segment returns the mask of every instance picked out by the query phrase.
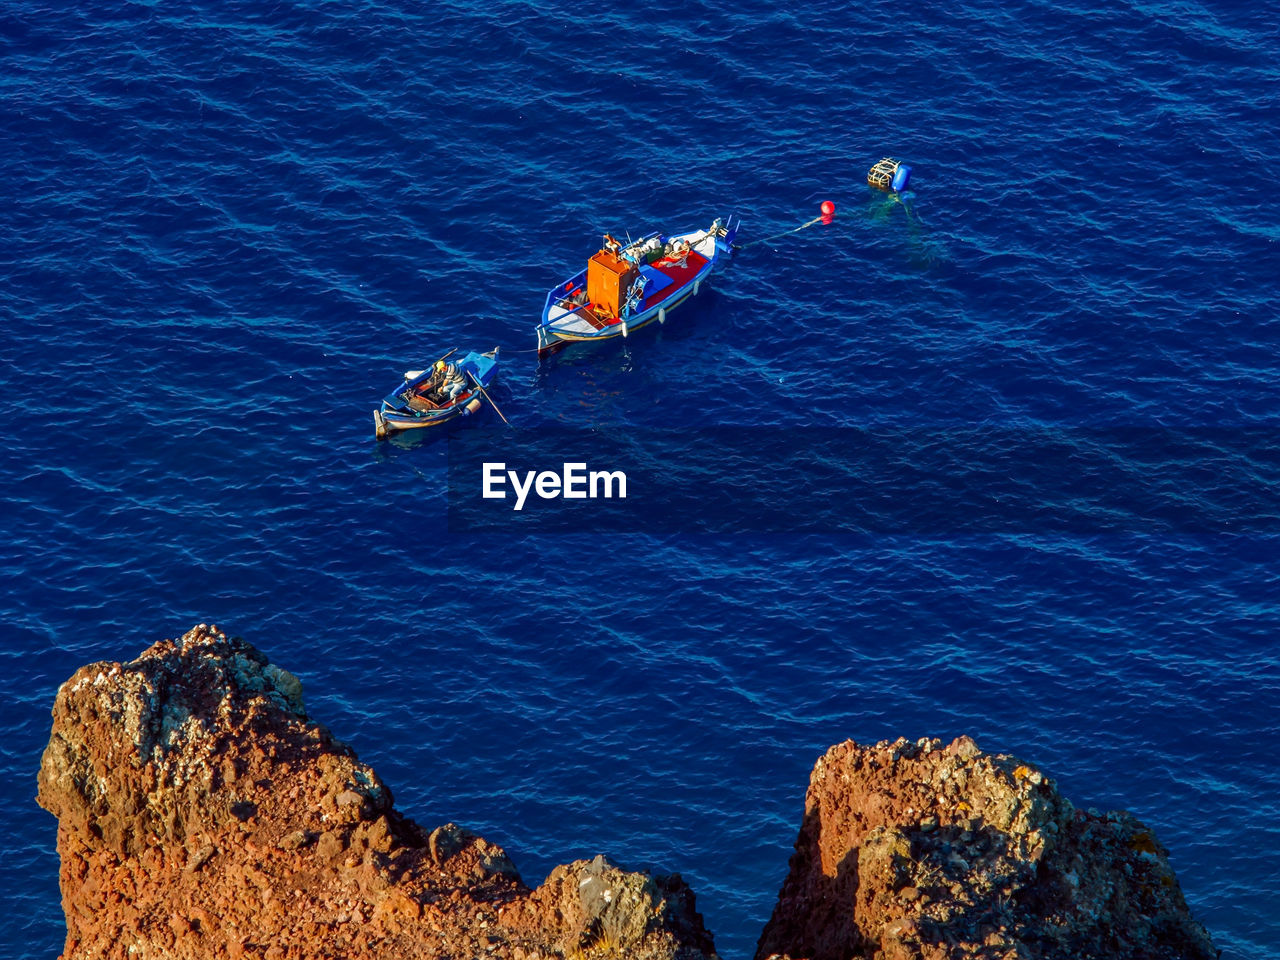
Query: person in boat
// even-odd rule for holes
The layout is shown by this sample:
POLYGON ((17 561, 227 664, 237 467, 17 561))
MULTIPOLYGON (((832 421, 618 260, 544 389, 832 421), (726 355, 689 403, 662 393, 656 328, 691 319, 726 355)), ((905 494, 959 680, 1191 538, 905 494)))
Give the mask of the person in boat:
POLYGON ((441 373, 442 378, 439 387, 441 395, 449 402, 455 401, 457 397, 467 386, 465 375, 457 363, 451 362, 446 365, 441 373))
POLYGON ((604 249, 615 256, 619 255, 620 243, 611 235, 606 233, 603 238, 603 243, 604 249))

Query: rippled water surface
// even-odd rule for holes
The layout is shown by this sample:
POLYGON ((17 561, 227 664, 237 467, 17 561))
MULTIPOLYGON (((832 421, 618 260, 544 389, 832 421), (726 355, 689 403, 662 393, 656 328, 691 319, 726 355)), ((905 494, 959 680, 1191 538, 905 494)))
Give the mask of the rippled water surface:
MULTIPOLYGON (((966 536, 920 524, 835 535, 782 532, 462 533, 447 525, 446 442, 373 442, 370 409, 402 374, 454 346, 505 349, 499 404, 518 431, 591 428, 651 438, 693 426, 812 431, 1176 427, 1265 432, 1280 422, 1275 104, 1279 31, 1266 5, 982 3, 961 8, 651 2, 592 10, 554 0, 436 3, 73 3, 63 9, 17 0, 0 12, 0 381, 8 407, 0 475, 6 495, 0 600, 4 799, 0 953, 50 958, 62 947, 54 821, 31 801, 56 686, 85 661, 126 658, 203 620, 244 636, 303 678, 310 710, 379 769, 405 812, 428 825, 455 819, 502 843, 534 884, 556 863, 595 853, 685 875, 725 958, 749 958, 785 871, 811 762, 832 741, 964 734, 1042 765, 1078 805, 1133 809, 1168 845, 1188 899, 1229 959, 1280 954, 1280 779, 1273 748, 1280 727, 1278 536, 1266 523, 1212 534, 1109 523, 1105 533, 1057 533, 1053 522, 966 536), (695 227, 731 211, 745 222, 733 264, 661 329, 536 363, 533 330, 547 287, 580 268, 601 234, 695 227), (894 199, 865 187, 866 168, 886 154, 915 166, 911 195, 894 199), (838 205, 836 222, 783 236, 827 199, 838 205)), ((1044 479, 1035 458, 1011 456, 1009 482, 1033 489, 1044 479)), ((1198 490, 1161 486, 1166 508, 1196 510, 1198 490)), ((782 517, 798 508, 781 488, 761 509, 782 517)), ((1160 464, 1116 465, 1159 485, 1160 464)))

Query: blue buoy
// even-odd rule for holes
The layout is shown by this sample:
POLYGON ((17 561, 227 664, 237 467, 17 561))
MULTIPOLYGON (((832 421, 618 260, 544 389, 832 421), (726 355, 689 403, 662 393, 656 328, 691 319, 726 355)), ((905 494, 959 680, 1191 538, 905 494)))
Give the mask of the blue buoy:
POLYGON ((912 171, 911 167, 892 158, 884 158, 877 162, 868 172, 867 181, 870 186, 888 192, 900 192, 906 188, 912 171))

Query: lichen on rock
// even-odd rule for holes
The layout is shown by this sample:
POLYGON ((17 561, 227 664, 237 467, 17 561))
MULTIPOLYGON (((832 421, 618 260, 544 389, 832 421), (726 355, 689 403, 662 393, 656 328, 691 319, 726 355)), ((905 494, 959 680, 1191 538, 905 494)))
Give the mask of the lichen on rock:
POLYGON ((565 956, 598 952, 628 957, 651 956, 697 957, 711 955, 714 950, 710 934, 706 931, 697 912, 693 893, 678 876, 656 877, 647 873, 626 871, 603 856, 556 867, 529 900, 529 912, 541 919, 542 934, 555 943, 565 956))
POLYGON ((812 960, 962 960, 1057 960, 1212 960, 1217 954, 1205 930, 1191 917, 1164 852, 1148 829, 1127 813, 1096 815, 1077 810, 1041 772, 1008 756, 985 754, 964 736, 944 747, 940 740, 898 741, 863 747, 851 741, 832 747, 815 765, 790 871, 758 946, 757 958, 788 957, 812 960))
MULTIPOLYGON (((233 958, 397 957, 410 960, 482 955, 513 960, 556 960, 563 955, 564 917, 550 914, 565 902, 560 892, 530 891, 502 848, 452 823, 427 831, 395 810, 390 788, 348 747, 306 716, 300 682, 244 641, 202 624, 176 640, 158 642, 130 663, 99 663, 82 668, 59 689, 50 739, 39 772, 38 802, 57 817, 60 876, 67 927, 64 959, 156 957, 174 960, 233 958)), ((619 871, 609 879, 620 890, 659 890, 663 896, 639 902, 625 929, 645 929, 631 955, 643 960, 706 960, 713 946, 682 882, 619 871)), ((590 942, 579 952, 600 953, 590 942)))

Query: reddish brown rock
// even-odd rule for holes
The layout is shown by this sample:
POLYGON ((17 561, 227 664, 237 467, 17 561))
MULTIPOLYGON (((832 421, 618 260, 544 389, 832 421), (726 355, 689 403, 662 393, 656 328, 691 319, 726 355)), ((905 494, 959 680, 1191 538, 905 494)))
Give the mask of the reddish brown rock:
MULTIPOLYGON (((537 890, 527 888, 503 849, 452 823, 427 831, 395 811, 389 788, 353 752, 305 714, 300 683, 249 645, 202 625, 178 640, 156 644, 130 664, 97 664, 81 669, 60 689, 39 779, 39 802, 57 816, 67 960, 98 958, 398 958, 490 957, 514 960, 595 960, 617 955, 642 960, 698 960, 715 956, 690 890, 679 878, 626 872, 601 857, 556 868, 537 890)), ((1206 933, 1189 915, 1164 850, 1149 830, 1127 813, 1099 815, 1077 811, 1038 770, 1006 756, 989 756, 964 737, 944 748, 939 741, 836 745, 815 766, 791 869, 757 955, 826 960, 1210 960, 1217 955, 1206 933)))
POLYGON ((375 958, 507 957, 518 960, 625 955, 650 960, 714 957, 712 944, 683 881, 621 871, 602 860, 557 868, 543 887, 531 892, 501 848, 451 823, 427 832, 394 810, 389 788, 341 742, 305 715, 299 681, 244 642, 202 625, 178 640, 157 643, 130 664, 101 663, 82 668, 60 688, 39 777, 39 802, 58 818, 60 879, 67 925, 65 960, 96 958, 375 958))
POLYGON ((776 956, 814 960, 978 960, 1212 960, 1218 955, 1204 929, 1191 918, 1164 850, 1149 829, 1126 812, 1097 815, 1076 810, 1041 772, 1008 756, 983 754, 968 737, 944 747, 940 740, 900 741, 864 747, 850 741, 832 748, 815 765, 806 799, 805 815, 788 876, 759 944, 757 960, 776 956))

